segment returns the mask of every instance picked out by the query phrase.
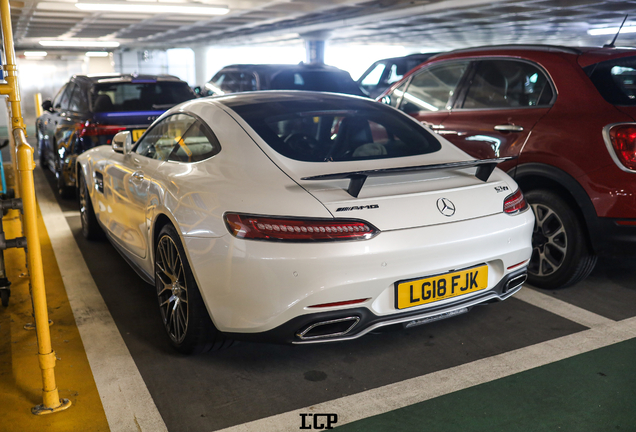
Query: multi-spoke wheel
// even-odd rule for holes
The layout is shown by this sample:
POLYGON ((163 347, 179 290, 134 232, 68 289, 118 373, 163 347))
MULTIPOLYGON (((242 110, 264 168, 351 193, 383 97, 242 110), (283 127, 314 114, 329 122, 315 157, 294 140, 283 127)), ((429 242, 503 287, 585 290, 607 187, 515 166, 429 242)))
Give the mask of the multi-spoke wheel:
POLYGON ((548 190, 532 190, 526 193, 526 198, 530 204, 535 216, 535 223, 532 240, 533 251, 528 268, 529 276, 528 280, 530 284, 543 288, 559 288, 574 284, 587 277, 594 268, 597 258, 591 251, 582 223, 578 216, 572 209, 569 204, 558 195, 548 190))
POLYGON ((155 254, 155 284, 161 316, 170 341, 174 348, 183 353, 192 354, 221 349, 231 345, 232 341, 228 339, 216 329, 209 316, 188 262, 182 244, 176 231, 172 225, 166 225, 161 230, 156 243, 155 254))
POLYGON ((77 195, 80 213, 81 224, 82 228, 82 233, 85 238, 91 240, 95 240, 103 238, 104 234, 97 220, 89 193, 87 183, 83 173, 79 172, 79 186, 77 195))

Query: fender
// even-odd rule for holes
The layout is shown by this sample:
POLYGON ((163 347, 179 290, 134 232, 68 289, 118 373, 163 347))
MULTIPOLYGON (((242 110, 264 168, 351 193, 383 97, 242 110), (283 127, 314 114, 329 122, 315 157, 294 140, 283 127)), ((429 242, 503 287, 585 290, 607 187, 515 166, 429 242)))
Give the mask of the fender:
POLYGON ((558 188, 570 195, 571 201, 577 205, 577 209, 582 216, 584 220, 588 234, 588 237, 595 252, 598 252, 605 248, 605 241, 601 233, 601 226, 600 221, 593 204, 586 191, 576 179, 564 171, 560 169, 550 165, 538 163, 526 163, 512 168, 508 173, 522 188, 531 189, 535 187, 531 184, 534 183, 539 187, 549 184, 557 184, 558 188), (539 181, 533 181, 533 178, 539 181))

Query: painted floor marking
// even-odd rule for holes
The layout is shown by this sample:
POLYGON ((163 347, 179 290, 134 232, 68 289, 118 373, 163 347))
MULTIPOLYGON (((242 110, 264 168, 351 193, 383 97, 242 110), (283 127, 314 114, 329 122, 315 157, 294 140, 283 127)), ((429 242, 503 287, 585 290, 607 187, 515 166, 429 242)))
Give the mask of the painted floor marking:
POLYGON ((167 428, 98 290, 65 218, 41 170, 34 170, 34 177, 37 197, 42 215, 60 270, 68 297, 105 412, 112 432, 129 432, 133 431, 156 432, 167 432, 167 428))
POLYGON ((515 298, 555 314, 572 321, 590 328, 611 323, 615 321, 550 296, 528 287, 524 286, 514 297, 515 298))
POLYGON ((398 409, 457 391, 529 370, 600 348, 625 341, 636 337, 636 317, 617 322, 610 320, 606 324, 597 325, 587 330, 451 368, 330 401, 224 429, 216 432, 273 432, 296 431, 302 425, 300 414, 315 413, 336 413, 338 417, 338 426, 398 409))

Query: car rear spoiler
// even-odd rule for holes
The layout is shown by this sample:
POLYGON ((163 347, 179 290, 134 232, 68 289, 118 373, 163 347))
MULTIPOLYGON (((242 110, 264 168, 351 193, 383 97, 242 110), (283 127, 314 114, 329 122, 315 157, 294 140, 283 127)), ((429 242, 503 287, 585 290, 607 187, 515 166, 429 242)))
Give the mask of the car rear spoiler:
POLYGON ((498 164, 502 162, 515 159, 516 155, 511 157, 507 157, 467 161, 453 162, 438 164, 371 170, 349 172, 343 173, 327 174, 301 178, 301 180, 306 180, 310 181, 321 180, 350 179, 350 182, 347 191, 351 196, 357 198, 365 182, 368 177, 375 177, 397 175, 408 173, 426 171, 449 169, 461 169, 477 167, 475 175, 481 181, 486 182, 498 164))

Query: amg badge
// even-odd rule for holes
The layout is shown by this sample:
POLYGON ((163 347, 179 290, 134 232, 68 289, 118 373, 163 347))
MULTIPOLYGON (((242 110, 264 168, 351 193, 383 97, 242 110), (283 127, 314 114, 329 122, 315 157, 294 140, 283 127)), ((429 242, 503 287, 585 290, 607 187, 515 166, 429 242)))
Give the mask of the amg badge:
POLYGON ((375 204, 371 204, 373 205, 358 206, 346 207, 342 207, 337 209, 336 212, 351 211, 356 210, 360 210, 375 209, 379 208, 379 205, 375 204))

